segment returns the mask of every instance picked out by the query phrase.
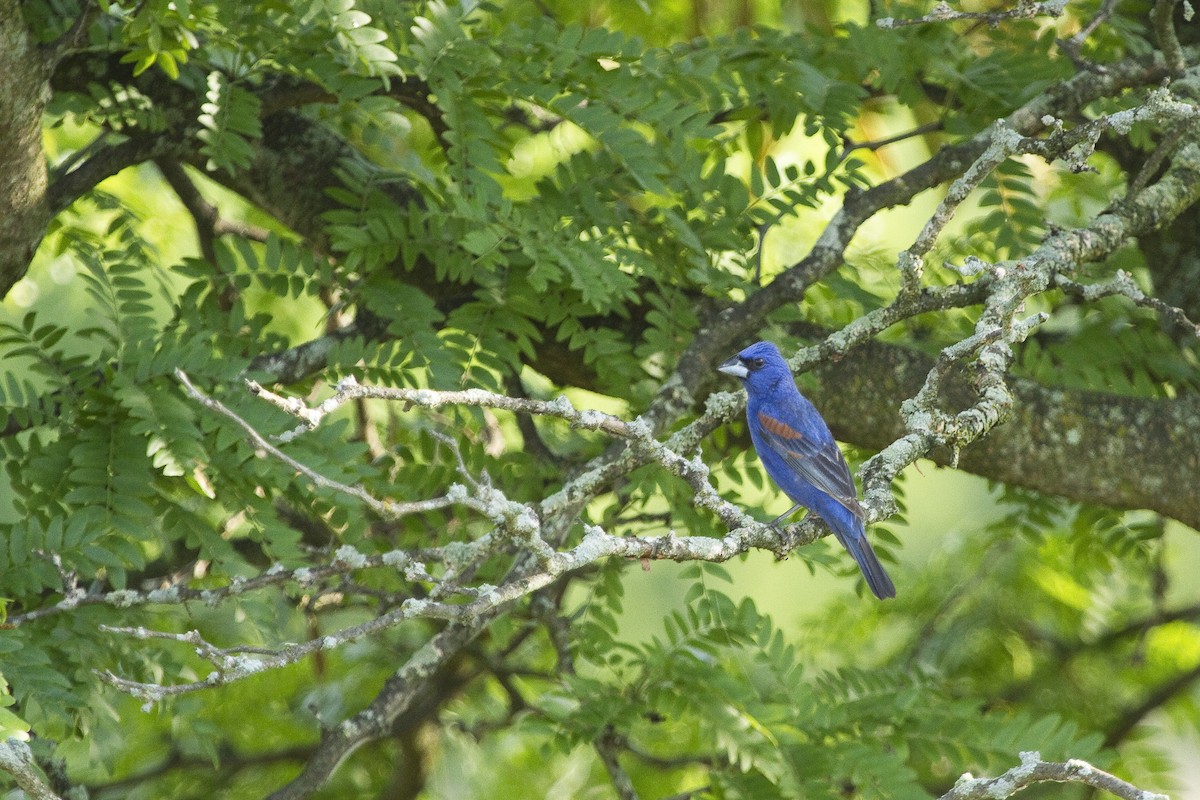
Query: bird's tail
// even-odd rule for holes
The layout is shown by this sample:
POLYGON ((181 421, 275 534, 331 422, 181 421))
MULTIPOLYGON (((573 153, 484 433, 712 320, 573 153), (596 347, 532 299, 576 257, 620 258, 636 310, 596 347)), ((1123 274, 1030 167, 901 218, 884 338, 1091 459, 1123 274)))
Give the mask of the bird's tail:
POLYGON ((884 569, 865 534, 860 522, 859 523, 850 530, 845 532, 835 530, 838 539, 857 563, 871 591, 879 599, 895 598, 896 594, 895 586, 884 569))

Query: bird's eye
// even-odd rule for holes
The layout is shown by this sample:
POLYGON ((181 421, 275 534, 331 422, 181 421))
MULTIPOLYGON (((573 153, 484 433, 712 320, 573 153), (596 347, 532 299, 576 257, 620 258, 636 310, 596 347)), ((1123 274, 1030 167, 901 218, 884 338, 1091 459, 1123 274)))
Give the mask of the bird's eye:
POLYGON ((754 358, 751 362, 752 367, 756 369, 763 367, 765 362, 763 358, 754 358))

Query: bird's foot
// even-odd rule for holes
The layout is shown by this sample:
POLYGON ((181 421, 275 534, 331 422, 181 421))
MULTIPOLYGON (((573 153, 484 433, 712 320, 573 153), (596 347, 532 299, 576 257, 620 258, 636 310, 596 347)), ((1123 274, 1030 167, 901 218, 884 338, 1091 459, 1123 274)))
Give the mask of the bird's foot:
POLYGON ((788 532, 785 526, 779 524, 780 520, 777 519, 767 524, 776 533, 777 543, 773 550, 777 560, 778 561, 786 560, 794 547, 794 539, 788 532))

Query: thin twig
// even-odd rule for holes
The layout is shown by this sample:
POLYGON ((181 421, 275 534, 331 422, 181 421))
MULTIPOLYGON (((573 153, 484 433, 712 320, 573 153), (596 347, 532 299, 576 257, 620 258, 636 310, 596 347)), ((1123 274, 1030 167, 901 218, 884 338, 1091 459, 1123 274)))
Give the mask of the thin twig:
POLYGON ((1187 65, 1182 49, 1176 34, 1174 22, 1174 10, 1179 0, 1156 0, 1150 15, 1159 45, 1167 64, 1168 69, 1173 78, 1179 78, 1184 75, 1187 65))
POLYGON ((382 517, 393 519, 409 514, 423 513, 448 507, 458 502, 464 502, 464 497, 447 495, 425 500, 399 503, 394 501, 377 499, 361 487, 346 484, 327 478, 288 455, 272 444, 249 423, 219 401, 196 388, 182 370, 176 369, 175 374, 189 396, 205 407, 222 415, 231 420, 241 428, 254 445, 306 477, 317 486, 351 496, 361 501, 382 517))
POLYGON ((639 800, 639 796, 628 772, 620 765, 618 757, 620 750, 620 738, 609 725, 602 734, 594 740, 593 745, 605 768, 620 800, 639 800))
POLYGON ((930 13, 922 17, 905 19, 881 18, 876 20, 876 26, 886 29, 916 25, 966 20, 981 21, 991 26, 995 26, 1006 20, 1032 18, 1038 16, 1059 17, 1066 6, 1066 0, 1048 0, 1044 2, 1030 2, 1030 0, 1018 0, 1017 6, 1006 11, 982 12, 955 11, 944 0, 937 4, 930 13))
POLYGON ((1121 0, 1104 0, 1101 7, 1088 23, 1068 39, 1056 39, 1057 44, 1078 68, 1102 75, 1108 72, 1107 67, 1084 58, 1082 54, 1082 45, 1095 30, 1112 16, 1121 0))
POLYGON ((968 774, 962 775, 950 791, 941 796, 940 800, 974 800, 978 798, 1008 798, 1031 784, 1050 782, 1067 783, 1079 783, 1103 790, 1126 800, 1169 800, 1168 796, 1145 791, 1082 760, 1072 759, 1064 763, 1042 761, 1038 752, 1022 752, 1020 765, 995 778, 975 778, 968 774))
POLYGON ((944 130, 944 123, 940 120, 918 126, 908 131, 878 140, 870 140, 859 142, 845 140, 839 161, 844 160, 852 152, 859 149, 864 149, 875 151, 892 144, 944 130))
POLYGON ((1200 325, 1190 319, 1182 309, 1171 305, 1157 298, 1147 295, 1138 287, 1131 274, 1123 270, 1118 270, 1110 280, 1101 283, 1083 284, 1061 275, 1056 276, 1056 285, 1067 293, 1089 302, 1108 296, 1119 295, 1130 299, 1135 305, 1153 310, 1194 337, 1200 338, 1200 325))
POLYGON ((1021 137, 1001 122, 997 122, 993 127, 991 144, 960 177, 953 182, 943 198, 910 247, 901 253, 898 262, 904 294, 914 294, 919 291, 924 258, 930 251, 943 230, 953 217, 958 207, 981 182, 1000 164, 1019 150, 1021 137))
POLYGON ((255 381, 246 381, 250 391, 273 405, 303 421, 304 427, 280 437, 282 441, 290 440, 306 429, 315 429, 325 416, 351 401, 361 399, 382 399, 434 409, 449 405, 465 405, 500 409, 526 414, 555 417, 567 420, 573 428, 600 431, 625 439, 634 439, 642 435, 635 422, 631 423, 609 414, 593 410, 577 410, 565 396, 561 395, 553 401, 543 401, 497 394, 479 389, 452 391, 365 386, 360 384, 351 376, 338 383, 334 395, 315 407, 310 407, 298 398, 281 396, 267 389, 255 381))
MULTIPOLYGON (((427 548, 407 551, 397 550, 371 555, 352 553, 344 547, 333 554, 329 564, 300 567, 289 569, 276 565, 253 577, 234 579, 224 586, 200 589, 165 580, 156 588, 145 590, 119 589, 106 592, 85 593, 82 589, 67 592, 59 603, 8 616, 5 624, 14 628, 84 606, 103 605, 124 609, 145 605, 163 606, 197 602, 214 606, 231 597, 272 587, 294 584, 306 589, 345 574, 348 564, 353 563, 355 568, 373 568, 388 567, 402 573, 408 581, 432 581, 422 565, 427 562, 441 563, 448 559, 444 548, 427 548)), ((473 595, 478 592, 471 587, 453 587, 453 591, 473 595)))
POLYGON ((1098 27, 1109 19, 1115 11, 1121 0, 1104 0, 1101 7, 1088 23, 1083 26, 1077 33, 1073 35, 1069 41, 1078 46, 1082 44, 1098 27))

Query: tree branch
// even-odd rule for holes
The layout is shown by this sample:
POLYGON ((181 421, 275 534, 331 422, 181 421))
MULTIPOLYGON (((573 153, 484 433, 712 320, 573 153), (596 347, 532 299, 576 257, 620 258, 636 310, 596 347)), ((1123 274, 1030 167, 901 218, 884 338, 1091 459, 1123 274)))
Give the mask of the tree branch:
MULTIPOLYGON (((1088 503, 1125 508, 1148 508, 1200 529, 1200 499, 1191 492, 1168 492, 1163 489, 1178 480, 1179 470, 1200 470, 1200 398, 1185 394, 1173 399, 1130 397, 1042 385, 1026 378, 1007 378, 1014 399, 1002 436, 983 437, 961 451, 957 467, 990 479, 1088 503)), ((877 451, 898 440, 905 432, 893 398, 915 396, 935 364, 930 356, 893 345, 873 342, 859 347, 835 364, 825 364, 814 370, 819 380, 810 396, 840 439, 877 451)), ((964 375, 955 372, 942 387, 942 402, 963 408, 973 395, 964 375)), ((927 457, 948 466, 954 457, 948 450, 933 449, 927 457)), ((810 335, 820 333, 809 326, 797 329, 810 335)))
POLYGON ((572 428, 601 431, 622 439, 636 439, 644 435, 635 421, 631 423, 609 414, 592 410, 577 411, 564 394, 549 402, 502 395, 478 389, 458 391, 443 391, 363 386, 350 376, 338 383, 335 394, 314 408, 310 408, 297 398, 284 397, 267 390, 255 381, 246 382, 250 391, 278 408, 303 420, 303 426, 279 437, 282 442, 290 441, 305 431, 317 428, 325 416, 349 402, 361 399, 380 399, 403 403, 406 408, 413 405, 434 410, 446 405, 465 405, 560 418, 569 421, 572 428))
POLYGON ((239 222, 226 220, 221 217, 217 207, 205 199, 179 162, 168 158, 156 158, 155 163, 162 175, 193 218, 201 255, 222 277, 224 285, 217 295, 219 306, 223 311, 231 310, 236 300, 238 292, 229 277, 224 274, 215 249, 215 239, 225 234, 231 234, 254 241, 265 242, 270 234, 265 229, 239 222))
POLYGON ((415 707, 423 695, 426 682, 439 670, 443 668, 493 620, 493 614, 489 614, 466 623, 454 622, 435 635, 389 678, 384 687, 368 707, 325 732, 314 754, 306 763, 298 776, 268 796, 267 800, 301 800, 320 789, 347 755, 362 744, 386 736, 399 718, 415 707))
POLYGON ((1146 295, 1137 285, 1130 274, 1124 270, 1118 270, 1111 279, 1101 283, 1081 284, 1062 275, 1056 276, 1056 284, 1067 293, 1086 301, 1091 302, 1103 297, 1118 295, 1129 298, 1135 305, 1153 310, 1159 314, 1168 322, 1194 338, 1200 338, 1200 324, 1192 321, 1183 310, 1154 297, 1146 295))
MULTIPOLYGON (((115 144, 101 146, 92 151, 84 162, 77 164, 71 162, 67 171, 56 171, 48 191, 48 204, 51 214, 58 214, 101 182, 125 169, 167 154, 179 146, 160 134, 139 133, 115 144)), ((103 138, 109 134, 100 134, 103 138)))
MULTIPOLYGON (((146 785, 178 771, 193 770, 211 775, 213 764, 213 757, 186 753, 173 745, 161 761, 153 766, 145 767, 141 772, 106 782, 83 784, 92 797, 126 797, 139 790, 146 791, 146 785)), ((222 747, 218 755, 220 764, 235 775, 245 770, 259 770, 270 765, 293 762, 303 762, 312 752, 311 746, 303 745, 286 749, 251 755, 244 754, 230 747, 222 747)))
POLYGON ((217 207, 205 199, 179 162, 163 157, 154 161, 161 173, 195 221, 201 253, 213 266, 217 264, 213 244, 214 237, 230 234, 258 242, 265 242, 270 234, 266 229, 238 221, 222 218, 217 207))
POLYGON ((620 737, 609 727, 594 741, 594 747, 608 773, 613 786, 620 800, 639 800, 639 796, 629 775, 620 764, 618 758, 621 746, 620 737))
POLYGON ((1187 66, 1183 51, 1176 34, 1173 16, 1178 0, 1156 0, 1150 14, 1158 43, 1167 63, 1168 69, 1172 77, 1179 78, 1183 76, 1187 66))
POLYGON ((1156 686, 1141 702, 1125 711, 1107 730, 1104 741, 1104 747, 1115 747, 1121 744, 1138 725, 1152 712, 1195 685, 1200 679, 1200 665, 1156 686))
POLYGON ((957 11, 941 0, 928 15, 915 18, 881 18, 876 20, 876 26, 887 29, 924 24, 965 20, 980 21, 994 27, 1007 20, 1016 19, 1024 19, 1040 16, 1059 17, 1066 6, 1066 0, 1048 0, 1044 2, 1034 2, 1030 0, 1019 0, 1015 7, 1006 11, 990 12, 977 12, 957 11))
POLYGON ((181 370, 176 369, 175 374, 189 396, 205 407, 230 419, 239 426, 256 446, 306 477, 316 486, 345 494, 361 501, 383 518, 392 518, 444 508, 454 504, 456 500, 450 495, 438 498, 401 503, 380 500, 370 495, 360 487, 347 485, 327 478, 290 457, 265 439, 255 428, 219 401, 198 390, 181 370))
MULTIPOLYGON (((511 501, 488 483, 471 479, 459 458, 459 469, 470 485, 449 491, 445 499, 474 508, 494 521, 496 529, 466 545, 456 545, 455 563, 471 565, 507 542, 518 546, 519 562, 500 586, 480 586, 471 591, 456 584, 456 566, 436 579, 406 553, 382 555, 381 564, 405 570, 410 577, 435 583, 429 597, 406 599, 399 607, 370 620, 300 644, 289 644, 276 649, 217 648, 200 639, 197 632, 178 634, 135 628, 109 628, 110 632, 145 638, 169 639, 186 643, 215 667, 207 677, 195 682, 169 686, 131 681, 106 671, 98 673, 104 681, 151 704, 176 695, 227 684, 265 670, 274 669, 418 617, 445 619, 457 625, 442 632, 456 630, 464 643, 474 636, 479 625, 495 617, 518 600, 540 590, 567 574, 605 558, 696 560, 723 561, 753 548, 769 549, 782 555, 826 532, 813 521, 790 527, 782 538, 776 528, 752 521, 742 510, 720 498, 709 480, 708 467, 698 458, 686 459, 667 444, 656 442, 639 422, 625 423, 594 411, 577 411, 560 402, 542 403, 472 391, 403 393, 390 399, 436 406, 446 402, 511 407, 553 415, 627 436, 636 463, 655 461, 693 487, 695 505, 712 511, 731 529, 724 538, 663 536, 657 537, 612 536, 596 526, 586 526, 583 541, 562 553, 554 549, 568 528, 543 525, 558 501, 556 494, 536 507, 511 501), (474 598, 466 603, 443 603, 443 596, 466 591, 474 598)), ((261 434, 219 402, 198 391, 182 373, 176 373, 194 400, 234 420, 258 447, 317 482, 320 477, 269 444, 261 434)), ((371 560, 346 544, 335 553, 333 566, 349 570, 371 567, 371 560)), ((364 499, 379 511, 388 509, 360 488, 330 483, 331 487, 364 499)), ((273 395, 273 403, 303 417, 314 417, 311 411, 273 395)), ((562 489, 569 494, 578 489, 571 484, 591 482, 595 477, 585 472, 562 489)), ((346 402, 355 389, 353 385, 339 388, 338 402, 346 402)), ((343 744, 354 747, 357 737, 346 737, 343 744)), ((163 599, 177 600, 177 593, 163 599)), ((410 662, 417 671, 422 664, 410 662)))
POLYGON ((1072 759, 1064 763, 1042 761, 1038 752, 1022 752, 1020 765, 1009 770, 997 778, 975 778, 965 773, 950 791, 942 795, 940 800, 973 800, 977 798, 1008 798, 1032 784, 1049 782, 1064 783, 1077 783, 1103 790, 1125 800, 1170 800, 1167 796, 1146 791, 1097 768, 1082 760, 1072 759))
POLYGON ((1078 68, 1102 74, 1108 70, 1105 66, 1091 62, 1083 58, 1081 51, 1082 44, 1098 27, 1109 19, 1115 11, 1121 0, 1104 0, 1099 10, 1083 27, 1068 39, 1059 39, 1055 41, 1078 68))
POLYGON ((0 299, 5 295, 25 274, 53 212, 46 196, 48 181, 42 142, 42 114, 49 96, 45 85, 50 72, 44 55, 27 30, 19 0, 0 0, 0 87, 0 232, 0 299))
POLYGON ((11 775, 18 786, 33 800, 63 800, 43 780, 34 763, 32 752, 26 743, 13 737, 0 742, 0 770, 11 775))

